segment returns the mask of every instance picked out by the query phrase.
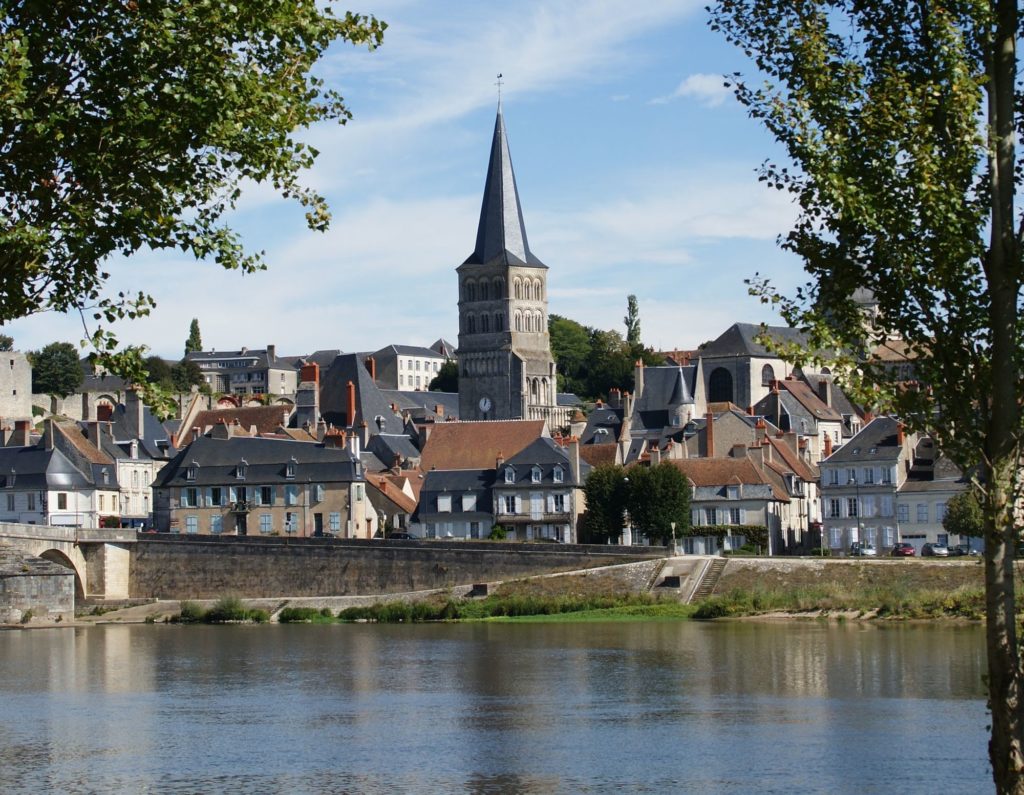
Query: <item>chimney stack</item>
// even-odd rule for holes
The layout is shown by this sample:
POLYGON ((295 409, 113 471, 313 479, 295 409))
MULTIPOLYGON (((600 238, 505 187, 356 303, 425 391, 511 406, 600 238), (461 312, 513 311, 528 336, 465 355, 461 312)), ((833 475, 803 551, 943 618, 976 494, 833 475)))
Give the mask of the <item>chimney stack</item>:
POLYGON ((347 403, 346 426, 350 428, 354 426, 355 420, 355 383, 351 380, 347 382, 347 403))
POLYGON ((568 448, 570 473, 574 484, 582 486, 580 456, 580 441, 578 436, 570 436, 568 448))
POLYGON ((319 365, 314 362, 303 365, 300 371, 300 383, 302 382, 313 383, 319 386, 319 365))
POLYGON ((16 420, 15 423, 14 433, 10 441, 11 446, 29 446, 31 443, 31 423, 27 420, 16 420))
POLYGON ((708 458, 713 458, 715 454, 714 431, 714 412, 708 411, 706 415, 706 454, 708 458))
POLYGON ((499 470, 504 463, 505 459, 503 453, 503 452, 499 451, 496 457, 496 464, 495 468, 499 470))
POLYGON ((821 401, 827 406, 831 407, 832 405, 831 384, 829 380, 823 377, 818 383, 818 395, 821 401))
POLYGON ((762 445, 764 444, 767 436, 767 428, 766 423, 763 418, 757 420, 755 426, 756 436, 755 436, 757 444, 762 445))
POLYGON ((829 436, 827 432, 825 435, 823 457, 827 458, 831 456, 833 450, 832 445, 832 441, 831 436, 829 436))
POLYGON ((376 364, 374 356, 368 356, 365 361, 366 366, 373 381, 376 382, 376 364))
MULTIPOLYGON (((619 408, 622 404, 622 392, 618 387, 609 389, 609 405, 613 408, 619 408)), ((600 400, 597 405, 600 406, 600 400)))
POLYGON ((635 373, 634 396, 638 397, 642 396, 644 388, 644 364, 642 359, 638 359, 635 364, 635 373))
POLYGON ((268 363, 273 363, 276 359, 276 345, 271 344, 266 346, 266 351, 267 355, 268 363))
POLYGON ((905 425, 901 422, 897 422, 897 444, 901 449, 904 445, 905 441, 905 425))

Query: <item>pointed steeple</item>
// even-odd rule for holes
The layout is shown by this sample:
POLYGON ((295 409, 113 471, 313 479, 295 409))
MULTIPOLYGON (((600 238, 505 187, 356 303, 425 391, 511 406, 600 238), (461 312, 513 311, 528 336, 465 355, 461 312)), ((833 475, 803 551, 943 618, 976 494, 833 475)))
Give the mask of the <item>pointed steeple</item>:
POLYGON ((510 155, 502 111, 499 105, 494 131, 488 171, 484 190, 475 249, 464 264, 487 264, 498 258, 505 265, 529 266, 545 268, 544 264, 530 252, 510 155))

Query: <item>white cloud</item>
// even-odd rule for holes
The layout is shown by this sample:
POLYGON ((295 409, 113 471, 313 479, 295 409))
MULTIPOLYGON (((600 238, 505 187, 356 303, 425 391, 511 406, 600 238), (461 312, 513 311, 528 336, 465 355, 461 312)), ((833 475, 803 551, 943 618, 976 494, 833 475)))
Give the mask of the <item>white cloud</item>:
POLYGON ((684 97, 694 98, 703 105, 707 107, 718 107, 733 93, 725 84, 725 79, 720 75, 697 73, 684 78, 674 92, 668 95, 657 97, 651 100, 650 104, 665 104, 673 100, 684 97))

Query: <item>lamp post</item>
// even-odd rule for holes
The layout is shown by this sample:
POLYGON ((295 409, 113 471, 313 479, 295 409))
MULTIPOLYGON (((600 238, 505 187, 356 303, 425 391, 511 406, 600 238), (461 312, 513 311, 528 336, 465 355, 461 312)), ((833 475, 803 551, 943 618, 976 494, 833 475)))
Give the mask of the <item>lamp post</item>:
POLYGON ((673 555, 679 554, 678 553, 676 542, 676 530, 677 524, 675 521, 671 522, 672 538, 672 551, 673 555))

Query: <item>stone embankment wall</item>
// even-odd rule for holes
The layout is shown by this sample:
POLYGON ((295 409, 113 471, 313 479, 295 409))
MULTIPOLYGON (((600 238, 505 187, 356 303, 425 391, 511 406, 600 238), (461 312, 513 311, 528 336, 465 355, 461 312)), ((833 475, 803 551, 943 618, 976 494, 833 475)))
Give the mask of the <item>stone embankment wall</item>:
POLYGON ((140 537, 131 554, 130 595, 134 598, 184 599, 208 599, 231 595, 245 598, 337 596, 400 593, 606 566, 665 556, 665 548, 474 542, 416 541, 371 541, 261 537, 140 537))
POLYGON ((21 552, 6 545, 0 545, 0 624, 20 624, 24 621, 43 622, 70 620, 74 618, 75 576, 73 571, 57 564, 21 552))

